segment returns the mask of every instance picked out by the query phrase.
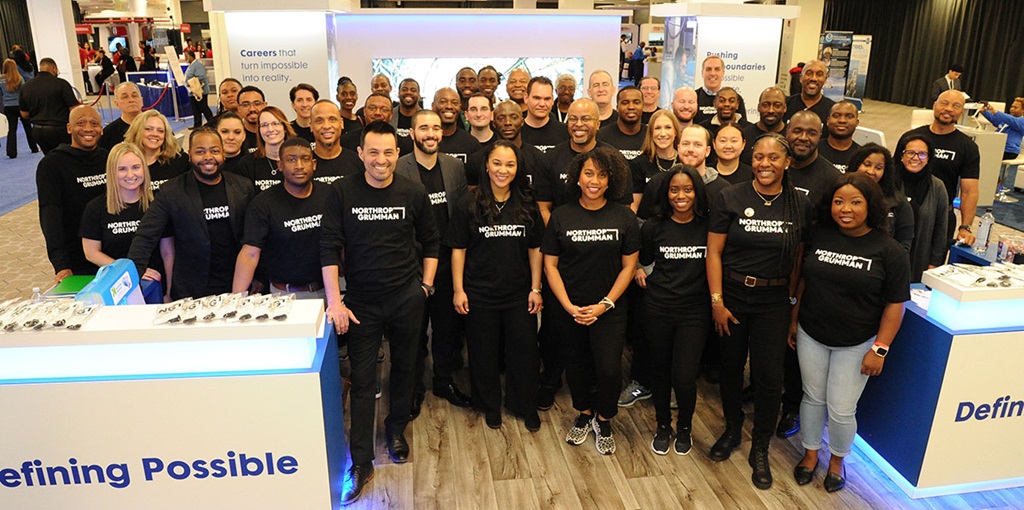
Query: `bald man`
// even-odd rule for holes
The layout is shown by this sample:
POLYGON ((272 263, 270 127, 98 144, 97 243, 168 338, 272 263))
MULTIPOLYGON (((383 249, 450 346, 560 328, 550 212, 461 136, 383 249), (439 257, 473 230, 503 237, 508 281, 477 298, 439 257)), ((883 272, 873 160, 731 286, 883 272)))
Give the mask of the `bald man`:
POLYGON ((470 156, 481 149, 481 143, 461 127, 461 99, 459 93, 451 88, 442 88, 435 93, 432 104, 432 110, 439 116, 442 129, 442 138, 439 146, 439 150, 465 164, 470 156))
POLYGON ((689 87, 680 87, 674 91, 672 105, 672 110, 682 128, 695 124, 695 119, 698 109, 698 99, 696 91, 689 87))
POLYGON ((47 253, 55 273, 55 283, 72 274, 95 274, 97 267, 85 259, 81 240, 78 235, 81 217, 88 201, 105 193, 106 173, 105 168, 108 151, 98 146, 103 131, 101 116, 92 106, 80 105, 71 110, 66 128, 71 140, 70 144, 62 144, 48 153, 38 164, 36 175, 40 224, 45 240, 47 253))
POLYGON ((824 125, 835 102, 823 95, 823 88, 828 76, 828 69, 821 60, 812 60, 805 65, 800 76, 801 92, 790 96, 787 101, 787 112, 782 121, 787 122, 796 112, 807 110, 813 111, 824 125))
POLYGON ((757 106, 759 117, 758 121, 742 129, 745 146, 740 158, 743 164, 751 165, 753 146, 757 138, 767 133, 783 133, 786 123, 782 120, 786 113, 787 109, 785 92, 779 87, 771 86, 761 92, 757 106))
POLYGON ((136 84, 131 82, 123 82, 117 86, 114 92, 114 104, 121 112, 120 117, 111 122, 103 128, 103 134, 100 140, 100 146, 108 150, 118 143, 124 141, 124 137, 132 121, 141 113, 142 101, 140 90, 136 84))

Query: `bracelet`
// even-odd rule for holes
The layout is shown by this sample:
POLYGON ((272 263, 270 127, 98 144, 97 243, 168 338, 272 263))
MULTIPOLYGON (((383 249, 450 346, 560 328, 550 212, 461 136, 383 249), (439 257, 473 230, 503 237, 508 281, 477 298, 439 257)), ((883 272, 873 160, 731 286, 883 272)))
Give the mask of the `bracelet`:
POLYGON ((604 305, 607 311, 615 308, 615 304, 611 299, 606 296, 601 299, 599 303, 604 305))
POLYGON ((877 341, 872 344, 878 346, 888 349, 889 347, 889 345, 879 342, 877 342, 877 341))
POLYGON ((972 230, 970 226, 968 225, 962 225, 960 226, 959 226, 958 230, 965 230, 969 233, 972 233, 972 230))
POLYGON ((532 293, 541 294, 543 294, 542 293, 541 289, 537 288, 532 288, 531 291, 532 293))
POLYGON ((723 302, 722 301, 722 295, 723 294, 715 292, 717 293, 711 293, 710 299, 712 304, 719 303, 723 302))

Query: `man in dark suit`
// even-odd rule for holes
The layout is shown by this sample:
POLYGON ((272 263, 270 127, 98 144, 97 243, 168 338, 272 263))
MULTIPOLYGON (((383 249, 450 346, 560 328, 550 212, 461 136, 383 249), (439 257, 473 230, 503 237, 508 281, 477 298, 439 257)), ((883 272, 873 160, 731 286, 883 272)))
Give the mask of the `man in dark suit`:
MULTIPOLYGON (((452 378, 452 373, 459 368, 458 360, 461 355, 457 346, 457 315, 452 304, 454 296, 451 274, 451 249, 442 245, 439 250, 437 271, 434 281, 436 288, 427 301, 421 330, 419 351, 416 368, 416 385, 411 413, 414 418, 419 414, 426 390, 423 380, 427 353, 427 324, 432 323, 431 348, 433 356, 433 393, 460 407, 468 407, 471 399, 461 391, 452 378)), ((413 153, 400 157, 396 165, 395 174, 421 184, 426 188, 438 232, 445 232, 450 218, 463 195, 467 192, 464 165, 461 161, 440 151, 440 145, 443 134, 442 121, 438 113, 431 110, 421 110, 412 115, 410 135, 414 143, 413 153)))
POLYGON ((162 237, 173 237, 173 265, 167 276, 169 296, 173 299, 188 297, 197 298, 231 291, 235 263, 240 247, 246 209, 256 192, 250 180, 233 173, 221 173, 224 160, 222 140, 217 132, 207 127, 192 131, 189 138, 191 171, 166 182, 161 186, 160 193, 141 221, 128 255, 142 274, 162 237))
POLYGON ((960 79, 965 68, 959 64, 951 64, 947 72, 944 76, 937 79, 932 83, 929 98, 930 103, 934 103, 938 98, 941 93, 947 90, 956 90, 961 91, 963 90, 960 79))

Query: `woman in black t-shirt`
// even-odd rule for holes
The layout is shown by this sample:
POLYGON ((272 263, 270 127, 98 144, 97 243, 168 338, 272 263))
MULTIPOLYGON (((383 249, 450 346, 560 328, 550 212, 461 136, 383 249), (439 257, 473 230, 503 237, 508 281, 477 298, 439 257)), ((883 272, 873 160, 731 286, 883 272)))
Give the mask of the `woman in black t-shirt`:
POLYGON ((829 492, 840 490, 845 486, 844 457, 850 453, 856 431, 857 403, 869 377, 880 373, 890 345, 901 325, 905 301, 910 299, 910 268, 907 254, 901 245, 880 229, 885 225, 887 208, 882 190, 867 174, 857 172, 840 175, 820 208, 822 218, 808 238, 790 331, 789 343, 798 353, 804 393, 800 408, 802 443, 807 452, 793 471, 798 485, 811 483, 818 463, 827 405, 830 459, 823 487, 829 492))
POLYGON ((339 108, 343 123, 343 133, 349 133, 360 129, 364 126, 354 111, 358 101, 358 94, 356 86, 348 77, 340 77, 338 83, 336 97, 339 103, 339 108))
POLYGON ((898 242, 909 253, 911 249, 914 237, 914 217, 912 209, 908 200, 902 189, 903 185, 893 165, 893 157, 885 147, 872 143, 863 146, 852 154, 848 166, 848 171, 853 171, 865 173, 880 186, 884 197, 887 214, 883 229, 898 242))
POLYGON ((540 429, 540 419, 537 413, 537 397, 539 370, 536 314, 540 312, 542 303, 540 290, 542 263, 540 248, 544 225, 528 185, 526 172, 519 169, 519 150, 508 141, 500 140, 488 149, 485 157, 488 182, 476 188, 461 200, 449 224, 448 239, 452 249, 451 257, 455 310, 466 317, 466 332, 471 378, 471 394, 475 406, 484 410, 486 424, 492 428, 500 428, 502 395, 498 360, 504 355, 506 370, 506 408, 523 418, 527 429, 533 432, 540 429), (505 352, 499 352, 503 343, 505 352))
MULTIPOLYGON (((143 152, 139 147, 128 142, 123 142, 114 146, 109 153, 106 166, 106 194, 92 199, 84 209, 79 234, 82 238, 83 250, 87 259, 94 264, 101 267, 109 264, 120 258, 126 258, 133 238, 142 217, 153 201, 153 194, 150 187, 150 178, 143 152)), ((141 279, 161 281, 160 257, 155 253, 141 279)))
POLYGON ((780 408, 786 343, 797 259, 802 247, 803 232, 809 222, 810 206, 805 195, 796 191, 791 184, 788 168, 792 158, 789 143, 781 135, 770 133, 757 138, 753 148, 754 179, 749 183, 733 184, 714 197, 708 239, 707 274, 715 329, 721 337, 720 354, 722 365, 720 383, 726 430, 710 450, 710 458, 723 462, 740 443, 743 418, 741 396, 744 368, 749 350, 755 412, 753 439, 749 462, 753 469, 752 480, 759 489, 770 489, 772 479, 768 458, 769 443, 780 408))
POLYGON ((224 163, 221 168, 222 171, 226 171, 238 173, 238 163, 243 156, 243 149, 246 137, 246 133, 242 119, 235 113, 230 111, 226 111, 217 116, 216 121, 216 129, 222 140, 224 147, 224 163))
POLYGON ((707 193, 701 177, 695 168, 685 165, 674 165, 658 188, 654 216, 644 224, 641 230, 640 268, 636 270, 636 282, 645 289, 643 322, 652 366, 652 389, 657 421, 657 429, 651 445, 654 452, 660 455, 667 455, 674 433, 671 425, 670 394, 674 388, 679 406, 674 448, 677 455, 687 455, 691 448, 691 423, 697 396, 696 382, 703 348, 710 329, 710 307, 705 266, 709 209, 707 193))
POLYGON ((552 292, 565 312, 552 314, 562 344, 566 371, 574 408, 580 413, 567 433, 566 442, 576 445, 583 444, 592 428, 596 435, 597 451, 602 454, 613 454, 615 449, 610 420, 616 415, 618 397, 621 390, 621 359, 625 337, 626 320, 625 306, 616 307, 634 274, 638 260, 639 230, 637 220, 628 206, 607 200, 608 196, 620 196, 628 185, 628 165, 620 152, 607 146, 577 156, 568 167, 568 182, 577 184, 569 190, 574 199, 554 210, 550 218, 541 248, 544 255, 544 270, 552 292))
POLYGON ((125 135, 125 141, 129 142, 142 149, 148 169, 153 191, 156 192, 163 183, 170 179, 187 172, 189 168, 188 158, 181 149, 166 118, 158 110, 149 110, 140 114, 134 119, 125 135))
POLYGON ((752 167, 740 161, 740 157, 745 147, 745 143, 742 131, 738 125, 730 122, 720 128, 714 138, 713 144, 717 162, 715 167, 720 177, 732 184, 747 182, 753 178, 753 171, 752 167))
POLYGON ((284 141, 296 135, 283 111, 273 106, 265 106, 258 116, 258 127, 257 148, 253 153, 243 156, 238 164, 238 173, 252 180, 257 192, 261 192, 282 181, 282 177, 278 168, 279 160, 279 150, 284 141))
POLYGON ((681 128, 677 119, 669 110, 658 110, 651 115, 651 122, 647 124, 647 129, 639 156, 630 161, 632 185, 632 194, 643 194, 647 183, 654 176, 660 173, 669 171, 679 160, 677 149, 681 134, 681 128))

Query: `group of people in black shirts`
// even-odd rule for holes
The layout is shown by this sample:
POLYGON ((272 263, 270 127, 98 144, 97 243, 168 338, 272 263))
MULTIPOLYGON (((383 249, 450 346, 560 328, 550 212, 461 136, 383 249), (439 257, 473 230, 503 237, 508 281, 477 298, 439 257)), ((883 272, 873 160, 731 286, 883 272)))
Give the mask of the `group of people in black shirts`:
MULTIPOLYGON (((724 462, 741 442, 744 369, 749 358, 755 424, 749 458, 754 486, 767 490, 773 483, 768 457, 770 436, 795 433, 785 417, 776 429, 780 408, 802 419, 804 458, 793 472, 800 485, 814 479, 827 405, 831 456, 823 486, 831 492, 845 485, 843 464, 856 432, 855 405, 869 376, 878 374, 900 324, 910 282, 945 255, 948 196, 935 161, 941 133, 909 133, 900 142, 896 159, 880 145, 851 148, 847 102, 831 106, 826 127, 815 108, 822 102, 815 61, 805 66, 804 92, 788 99, 775 86, 760 93, 757 123, 742 123, 743 101, 734 89, 709 90, 722 59, 708 57, 705 88, 676 90, 671 109, 647 111, 643 91, 630 85, 612 96, 609 72, 591 73, 586 97, 564 106, 552 80, 538 75, 509 87, 510 101, 493 102, 501 76, 493 68, 460 70, 456 89, 437 90, 430 109, 420 109, 418 83, 406 78, 394 105, 387 77, 375 76, 363 107, 355 112, 356 86, 345 78, 337 84, 338 105, 300 84, 289 95, 298 118, 290 123, 281 109, 267 105, 262 91, 229 78, 220 83, 221 109, 213 125, 192 131, 184 155, 160 113, 134 111, 130 84, 118 105, 133 115, 122 138, 107 141, 96 110, 82 105, 70 111, 71 142, 46 156, 37 171, 41 223, 58 280, 125 256, 133 260, 143 278, 163 281, 169 299, 234 291, 273 292, 325 299, 328 318, 347 340, 351 371, 351 467, 343 501, 355 501, 372 477, 375 367, 382 338, 388 337, 391 359, 389 414, 384 425, 389 457, 399 464, 410 456, 404 430, 420 411, 426 391, 423 378, 430 326, 434 394, 458 406, 478 408, 490 428, 502 427, 502 405, 534 432, 542 426, 538 411, 550 409, 564 373, 578 417, 569 425, 565 441, 579 446, 593 433, 598 453, 615 453, 612 420, 620 407, 652 393, 658 425, 650 446, 656 454, 689 454, 698 374, 718 372, 726 429, 709 450, 710 459, 724 462), (463 329, 469 357, 470 395, 463 394, 451 376, 461 366, 463 329), (634 350, 630 387, 623 396, 622 355, 628 339, 634 350), (820 155, 824 146, 849 157, 845 173, 820 155), (711 97, 715 113, 698 125, 701 96, 711 97), (670 402, 673 391, 679 408, 673 428, 670 402)), ((936 101, 936 124, 942 128, 959 104, 936 101)))

